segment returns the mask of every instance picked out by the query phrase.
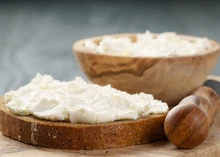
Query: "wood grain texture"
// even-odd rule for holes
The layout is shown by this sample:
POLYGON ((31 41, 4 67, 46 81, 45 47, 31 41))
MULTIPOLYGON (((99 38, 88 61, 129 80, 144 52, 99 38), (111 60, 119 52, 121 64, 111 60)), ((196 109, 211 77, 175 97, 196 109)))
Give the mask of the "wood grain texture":
POLYGON ((164 125, 164 129, 167 137, 171 143, 175 144, 179 148, 193 148, 197 146, 203 142, 207 137, 210 127, 213 123, 216 112, 220 105, 220 98, 216 92, 212 89, 206 86, 201 86, 192 91, 192 93, 181 101, 178 105, 171 109, 165 119, 164 125))
MULTIPOLYGON (((197 87, 202 85, 206 81, 207 77, 212 71, 216 64, 220 53, 220 48, 219 44, 215 42, 210 40, 212 47, 205 54, 193 56, 179 57, 136 57, 122 56, 104 55, 96 53, 91 52, 91 50, 85 48, 84 42, 89 39, 83 39, 73 44, 73 51, 78 62, 81 68, 92 83, 103 85, 111 84, 111 86, 117 89, 133 94, 142 92, 146 93, 153 94, 155 98, 163 101, 167 103, 171 106, 175 106, 182 99, 188 95, 191 91, 197 87)), ((135 41, 136 39, 136 34, 117 34, 111 36, 118 37, 128 37, 135 41)), ((103 36, 99 37, 88 38, 96 42, 94 43, 99 43, 103 36)), ((188 39, 194 41, 196 37, 188 36, 181 36, 188 39)))

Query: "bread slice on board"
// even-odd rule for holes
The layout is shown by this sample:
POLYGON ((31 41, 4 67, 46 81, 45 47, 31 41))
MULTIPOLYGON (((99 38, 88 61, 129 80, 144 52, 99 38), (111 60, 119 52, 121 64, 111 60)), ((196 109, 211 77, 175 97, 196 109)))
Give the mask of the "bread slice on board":
POLYGON ((123 147, 131 145, 147 143, 161 138, 165 136, 163 127, 165 115, 152 115, 143 117, 136 120, 132 120, 118 121, 106 123, 98 124, 78 124, 66 122, 56 122, 39 119, 32 116, 22 116, 16 115, 7 110, 4 103, 4 98, 0 98, 0 129, 4 135, 24 143, 51 148, 64 149, 80 150, 81 149, 107 149, 123 147))

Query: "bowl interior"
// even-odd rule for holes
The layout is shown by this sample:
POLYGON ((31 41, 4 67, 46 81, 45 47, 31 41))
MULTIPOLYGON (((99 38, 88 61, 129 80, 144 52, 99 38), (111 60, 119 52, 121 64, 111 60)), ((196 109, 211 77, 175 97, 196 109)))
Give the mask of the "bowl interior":
MULTIPOLYGON (((84 44, 85 44, 85 41, 90 40, 91 40, 98 45, 99 45, 100 41, 102 40, 104 36, 96 36, 98 37, 94 37, 83 39, 78 41, 73 44, 73 51, 76 52, 87 53, 91 53, 95 55, 108 55, 110 54, 102 54, 94 53, 87 49, 84 44)), ((128 37, 130 38, 132 42, 134 42, 136 41, 136 37, 137 33, 129 33, 125 34, 119 34, 107 35, 110 36, 118 38, 123 37, 128 37)), ((208 39, 212 46, 210 49, 209 48, 205 54, 210 53, 211 53, 220 49, 220 44, 215 41, 208 39)), ((191 42, 195 42, 196 39, 201 38, 199 37, 192 36, 186 35, 181 35, 177 34, 180 36, 185 39, 186 39, 191 42)), ((170 58, 189 57, 187 56, 167 56, 170 58)), ((152 56, 148 57, 144 56, 146 58, 168 58, 166 57, 158 57, 152 56)), ((134 59, 134 56, 121 56, 117 55, 116 57, 133 57, 134 59)), ((160 34, 153 33, 154 38, 155 38, 160 34)), ((196 54, 199 55, 204 55, 202 54, 196 54)), ((143 56, 138 56, 140 57, 135 57, 138 58, 143 56)), ((113 55, 109 55, 111 56, 113 56, 113 55)), ((139 34, 141 34, 140 32, 139 34)))

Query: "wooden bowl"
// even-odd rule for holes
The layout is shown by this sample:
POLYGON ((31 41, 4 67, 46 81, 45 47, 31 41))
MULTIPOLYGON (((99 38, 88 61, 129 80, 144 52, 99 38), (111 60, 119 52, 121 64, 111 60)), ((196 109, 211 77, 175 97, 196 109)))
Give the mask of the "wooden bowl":
MULTIPOLYGON (((168 103, 169 106, 174 106, 182 99, 186 96, 195 88, 203 84, 208 76, 212 71, 218 60, 220 50, 220 46, 217 42, 210 40, 212 47, 206 54, 192 56, 176 57, 130 57, 96 54, 89 51, 84 45, 85 41, 89 39, 92 39, 95 43, 99 43, 103 36, 100 36, 81 40, 74 43, 73 48, 74 53, 77 60, 81 68, 91 82, 96 84, 103 85, 111 84, 111 86, 120 90, 125 91, 129 93, 139 93, 141 92, 153 94, 155 98, 156 98, 168 103)), ((136 39, 136 34, 119 34, 117 35, 111 35, 118 37, 130 37, 134 42, 136 39)), ((192 41, 198 37, 196 37, 181 35, 185 38, 187 38, 192 41)))

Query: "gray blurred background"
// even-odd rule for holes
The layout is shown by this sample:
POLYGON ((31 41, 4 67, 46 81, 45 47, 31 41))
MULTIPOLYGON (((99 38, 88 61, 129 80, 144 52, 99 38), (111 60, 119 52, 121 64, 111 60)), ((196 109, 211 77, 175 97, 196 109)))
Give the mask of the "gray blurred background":
MULTIPOLYGON (((104 0, 53 1, 52 1, 0 1, 0 96, 11 89, 15 89, 27 83, 35 76, 37 72, 53 75, 57 79, 64 81, 72 80, 76 76, 80 76, 86 79, 85 75, 81 71, 72 53, 72 45, 76 40, 87 37, 107 34, 137 32, 143 32, 146 30, 159 33, 168 31, 176 32, 182 34, 187 34, 209 38, 220 42, 220 1, 180 1, 158 0, 143 1, 137 0, 114 0, 110 1, 104 0)), ((220 75, 220 60, 212 73, 214 75, 220 75)))

